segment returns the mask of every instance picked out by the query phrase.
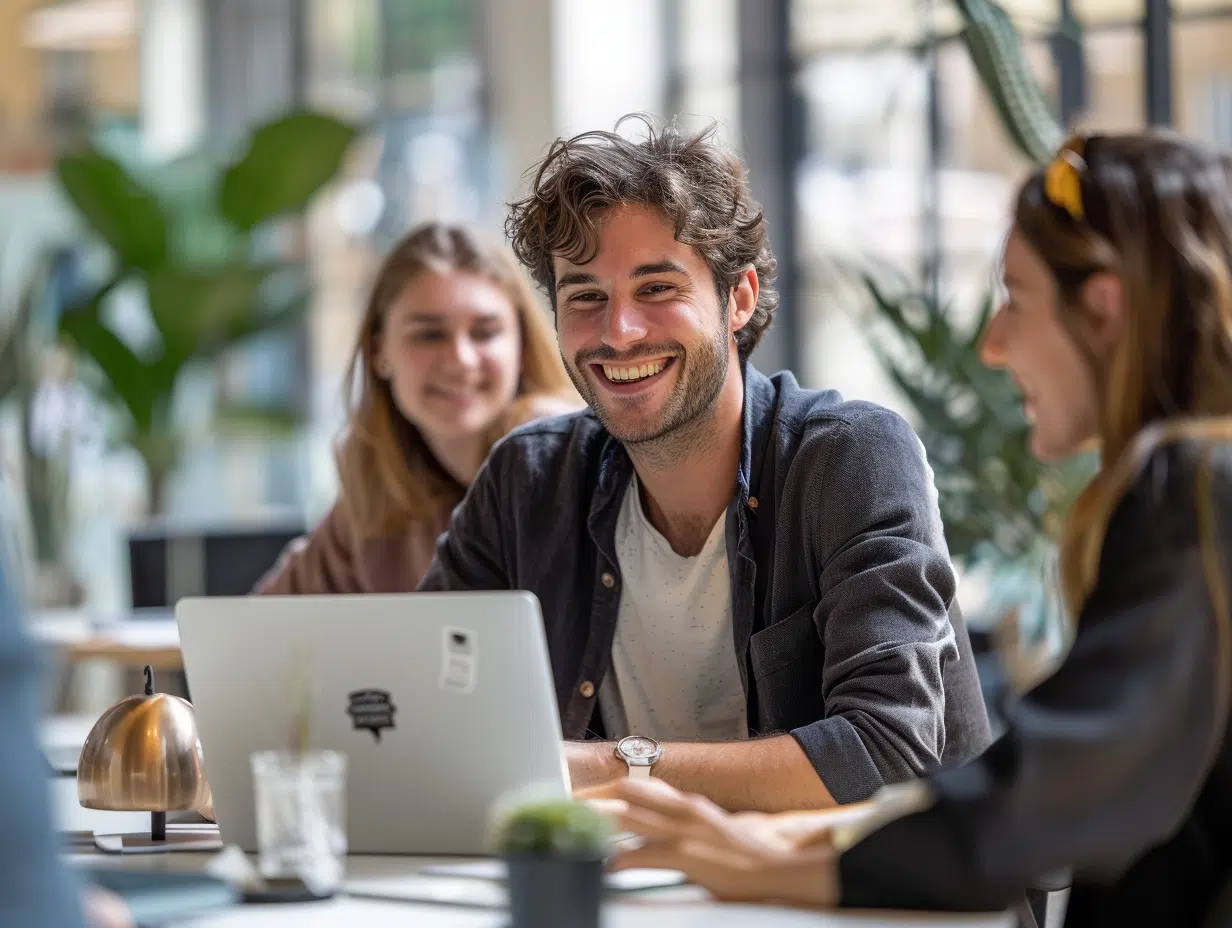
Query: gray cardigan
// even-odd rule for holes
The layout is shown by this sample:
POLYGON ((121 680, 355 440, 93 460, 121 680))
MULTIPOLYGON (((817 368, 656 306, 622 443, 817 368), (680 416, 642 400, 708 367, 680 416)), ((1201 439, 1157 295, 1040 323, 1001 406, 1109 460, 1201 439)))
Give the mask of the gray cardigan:
MULTIPOLYGON (((883 784, 904 780, 977 753, 990 740, 987 719, 964 627, 956 631, 947 612, 956 593, 930 471, 919 439, 901 418, 874 404, 843 401, 837 393, 802 390, 789 372, 767 378, 746 363, 742 451, 725 522, 736 652, 748 701, 750 735, 792 732, 831 793, 840 803, 865 798, 883 784)), ((528 424, 496 445, 438 544, 436 557, 421 590, 524 589, 536 594, 542 607, 565 738, 601 734, 596 693, 608 669, 620 598, 620 572, 614 548, 615 520, 633 468, 624 449, 589 411, 528 424)))

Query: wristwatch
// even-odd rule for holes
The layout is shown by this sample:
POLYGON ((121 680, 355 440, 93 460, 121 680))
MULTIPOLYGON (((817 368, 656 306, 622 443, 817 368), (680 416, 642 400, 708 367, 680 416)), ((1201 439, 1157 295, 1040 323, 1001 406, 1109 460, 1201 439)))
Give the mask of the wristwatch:
POLYGON ((632 735, 618 742, 615 749, 616 755, 628 765, 630 778, 650 778, 653 765, 663 756, 663 747, 654 739, 646 736, 632 735))

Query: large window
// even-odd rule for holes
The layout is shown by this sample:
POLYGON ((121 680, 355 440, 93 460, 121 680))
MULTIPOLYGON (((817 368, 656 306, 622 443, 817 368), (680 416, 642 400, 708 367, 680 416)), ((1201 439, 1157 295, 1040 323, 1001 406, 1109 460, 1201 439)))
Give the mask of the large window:
POLYGON ((1175 111, 1177 125, 1184 131, 1226 147, 1232 147, 1232 3, 1220 16, 1197 17, 1177 23, 1174 36, 1176 58, 1175 79, 1176 106, 1175 111))
POLYGON ((307 507, 314 514, 332 502, 337 482, 330 446, 342 423, 342 380, 373 273, 383 253, 412 226, 429 218, 468 221, 495 230, 500 196, 492 189, 491 153, 485 109, 478 0, 312 0, 308 6, 305 78, 308 100, 362 122, 367 129, 344 176, 312 217, 311 229, 318 295, 312 318, 313 428, 307 445, 312 462, 307 507))
MULTIPOLYGON (((799 303, 805 346, 802 375, 806 382, 903 407, 881 375, 858 327, 847 269, 872 263, 894 269, 917 286, 924 286, 933 261, 938 269, 938 290, 958 314, 971 314, 990 285, 1015 186, 1029 165, 1007 139, 959 36, 960 22, 947 0, 793 0, 793 36, 799 86, 807 107, 807 143, 798 196, 803 291, 799 303), (932 83, 927 47, 931 36, 936 39, 936 82, 932 83)), ((1078 127, 1093 131, 1132 131, 1146 125, 1141 0, 1074 0, 1070 6, 1082 27, 1085 67, 1085 103, 1075 120, 1078 127)), ((1232 142, 1232 4, 1228 0, 1184 0, 1174 3, 1173 104, 1175 123, 1184 132, 1225 144, 1232 142)), ((1034 73, 1055 100, 1058 78, 1051 40, 1061 8, 1058 0, 1010 0, 1002 3, 1013 15, 1034 73)))

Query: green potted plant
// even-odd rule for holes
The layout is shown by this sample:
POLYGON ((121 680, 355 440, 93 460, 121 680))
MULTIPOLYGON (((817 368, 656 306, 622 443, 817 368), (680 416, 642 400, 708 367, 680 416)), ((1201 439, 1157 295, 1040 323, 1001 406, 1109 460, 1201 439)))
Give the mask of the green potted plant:
POLYGON ((979 342, 994 310, 995 294, 987 294, 974 325, 969 328, 956 323, 952 309, 900 283, 896 286, 883 274, 862 279, 874 311, 869 344, 880 365, 915 412, 916 427, 933 469, 951 558, 967 569, 996 559, 1005 564, 1029 560, 1038 553, 1040 539, 1055 539, 1070 503, 1092 475, 1088 459, 1056 465, 1042 463, 1030 453, 1030 428, 1022 408, 1020 392, 1006 372, 986 367, 980 357, 979 342))
POLYGON ((239 152, 220 164, 208 150, 169 165, 137 171, 93 145, 62 154, 55 165, 60 188, 108 259, 108 270, 61 309, 59 330, 89 362, 99 394, 116 411, 121 440, 137 450, 147 469, 151 514, 162 513, 168 480, 183 456, 185 441, 175 417, 175 394, 187 370, 210 367, 244 340, 299 324, 311 295, 302 245, 280 246, 277 225, 301 212, 339 170, 357 129, 326 114, 300 109, 278 117, 257 128, 239 152), (147 312, 149 337, 134 340, 110 311, 113 296, 123 292, 137 296, 147 312))
POLYGON ((871 309, 869 343, 883 370, 912 409, 915 427, 932 467, 947 544, 953 561, 970 575, 985 578, 988 587, 978 614, 968 616, 972 630, 996 634, 1002 660, 1016 692, 1039 677, 1065 651, 1072 631, 1049 575, 1056 542, 1068 508, 1096 471, 1094 454, 1057 464, 1043 464, 1030 452, 1030 427, 1022 409, 1020 394, 1007 372, 986 368, 980 358, 979 342, 995 308, 995 293, 987 294, 974 326, 957 324, 953 311, 884 272, 862 276, 871 309))
POLYGON ((570 799, 551 797, 514 799, 496 811, 491 839, 493 850, 503 858, 508 868, 508 886, 511 914, 511 928, 599 928, 604 864, 610 841, 610 830, 606 818, 585 804, 570 799))
MULTIPOLYGON (((899 275, 880 271, 862 275, 862 288, 878 325, 869 328, 870 344, 883 369, 913 409, 915 424, 934 471, 946 538, 952 559, 971 574, 983 574, 990 582, 983 609, 972 626, 994 626, 1003 636, 1003 657, 1023 650, 1049 657, 1025 663, 1043 666, 1067 647, 1070 629, 1048 580, 1057 535, 1068 507, 1096 469, 1093 455, 1058 466, 1043 465, 1030 453, 1029 430, 1016 389, 1007 373, 985 369, 979 357, 979 341, 995 307, 996 293, 987 293, 974 326, 956 325, 951 306, 904 283, 899 275)), ((1024 158, 1039 165, 1050 160, 1067 133, 1030 67, 1010 15, 994 0, 953 0, 963 24, 961 38, 1007 138, 1024 158)), ((1072 41, 1081 41, 1081 32, 1072 16, 1063 16, 1060 29, 1072 41)), ((1042 670, 1011 672, 1026 683, 1042 670)))

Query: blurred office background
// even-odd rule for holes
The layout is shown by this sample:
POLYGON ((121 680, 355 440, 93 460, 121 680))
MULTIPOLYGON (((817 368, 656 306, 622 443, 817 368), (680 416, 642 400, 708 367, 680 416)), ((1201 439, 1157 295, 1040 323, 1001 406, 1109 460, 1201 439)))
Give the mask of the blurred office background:
MULTIPOLYGON (((40 358, 33 388, 0 398, 0 455, 9 514, 28 511, 30 422, 60 463, 58 577, 36 581, 35 605, 77 604, 106 615, 144 605, 140 542, 176 533, 249 539, 248 560, 269 560, 283 536, 315 523, 337 488, 330 447, 341 423, 341 380, 369 277, 384 249, 411 224, 432 217, 469 220, 497 235, 524 171, 557 135, 612 126, 621 114, 639 110, 693 126, 717 119, 721 135, 743 153, 769 216, 784 297, 774 329, 753 359, 763 370, 792 369, 803 383, 885 403, 918 422, 919 410, 895 384, 872 346, 868 300, 852 282, 852 267, 892 268, 906 286, 945 301, 956 325, 971 324, 992 284, 1013 185, 1030 164, 1007 136, 961 38, 962 19, 951 0, 227 0, 0 0, 0 329, 16 311, 25 282, 51 249, 53 292, 88 278, 91 256, 82 225, 59 188, 54 168, 57 153, 86 139, 136 171, 234 147, 258 124, 297 105, 316 107, 360 127, 340 169, 292 232, 310 271, 314 296, 300 327, 247 341, 180 379, 173 403, 185 450, 153 507, 139 455, 112 437, 111 420, 82 360, 54 352, 40 358)), ((1209 141, 1232 143, 1232 0, 1006 0, 1032 70, 1062 122, 1111 131, 1167 122, 1209 141)), ((110 309, 138 340, 144 323, 140 293, 129 293, 110 309)), ((173 599, 175 561, 159 548, 156 583, 173 599)), ((23 516, 26 550, 39 526, 23 516)))

